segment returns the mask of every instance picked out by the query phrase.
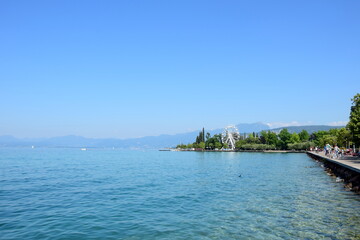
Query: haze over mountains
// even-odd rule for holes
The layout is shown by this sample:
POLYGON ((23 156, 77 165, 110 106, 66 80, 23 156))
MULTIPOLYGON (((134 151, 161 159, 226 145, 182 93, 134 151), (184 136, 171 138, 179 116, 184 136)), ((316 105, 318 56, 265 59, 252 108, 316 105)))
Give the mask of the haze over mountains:
MULTIPOLYGON (((19 139, 12 136, 0 136, 0 147, 29 147, 33 146, 40 147, 87 147, 110 148, 139 149, 153 149, 169 147, 174 147, 178 144, 183 143, 185 144, 194 142, 194 141, 200 130, 196 131, 170 135, 165 134, 157 136, 150 136, 138 138, 123 139, 109 138, 105 139, 87 138, 73 135, 48 138, 33 138, 19 139)), ((307 126, 293 126, 271 129, 267 124, 261 123, 244 123, 236 125, 240 133, 246 133, 259 132, 263 130, 269 130, 279 133, 281 129, 286 128, 291 132, 299 132, 304 129, 308 131, 310 134, 316 131, 323 130, 328 130, 334 128, 341 128, 342 126, 311 125, 307 126)), ((224 130, 221 128, 218 129, 210 130, 204 130, 212 135, 220 133, 224 130)))

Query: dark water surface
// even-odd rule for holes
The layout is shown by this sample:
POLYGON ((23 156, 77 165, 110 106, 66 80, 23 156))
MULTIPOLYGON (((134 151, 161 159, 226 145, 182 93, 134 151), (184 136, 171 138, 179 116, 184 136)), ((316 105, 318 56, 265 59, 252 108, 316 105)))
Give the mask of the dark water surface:
POLYGON ((10 149, 0 149, 0 239, 7 239, 360 239, 360 196, 345 190, 342 183, 336 183, 334 178, 328 176, 318 164, 304 154, 258 153, 215 153, 97 150, 80 151, 80 149, 10 149))

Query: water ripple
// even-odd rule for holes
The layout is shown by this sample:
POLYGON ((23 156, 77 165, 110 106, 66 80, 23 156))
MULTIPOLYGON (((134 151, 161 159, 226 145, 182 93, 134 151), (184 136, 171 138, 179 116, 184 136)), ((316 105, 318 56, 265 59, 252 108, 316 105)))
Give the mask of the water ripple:
POLYGON ((179 152, 90 150, 85 152, 75 149, 0 149, 0 239, 360 239, 360 200, 359 196, 347 191, 342 184, 329 177, 317 163, 302 154, 223 153, 205 153, 179 152))

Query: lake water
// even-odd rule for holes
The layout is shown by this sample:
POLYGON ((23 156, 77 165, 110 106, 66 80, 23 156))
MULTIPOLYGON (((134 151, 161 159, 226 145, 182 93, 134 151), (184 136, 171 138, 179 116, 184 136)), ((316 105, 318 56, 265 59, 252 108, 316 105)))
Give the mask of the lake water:
POLYGON ((85 151, 78 149, 10 149, 0 149, 0 239, 360 239, 360 196, 345 190, 342 183, 336 183, 334 178, 328 176, 320 165, 304 154, 258 153, 220 153, 137 151, 104 150, 92 149, 85 151))

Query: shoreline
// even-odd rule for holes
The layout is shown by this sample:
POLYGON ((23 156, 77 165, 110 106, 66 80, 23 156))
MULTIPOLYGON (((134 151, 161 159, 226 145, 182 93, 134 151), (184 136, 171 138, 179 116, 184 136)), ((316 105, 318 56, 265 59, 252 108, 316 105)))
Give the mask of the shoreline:
POLYGON ((250 152, 269 153, 305 153, 308 151, 304 150, 206 150, 194 149, 196 150, 188 149, 161 149, 158 151, 170 151, 189 152, 250 152))
POLYGON ((340 159, 336 159, 330 158, 321 153, 317 153, 309 151, 308 150, 307 155, 316 161, 321 161, 324 166, 327 173, 331 176, 337 177, 337 181, 344 181, 344 187, 360 195, 360 159, 356 157, 349 156, 345 156, 340 159))

